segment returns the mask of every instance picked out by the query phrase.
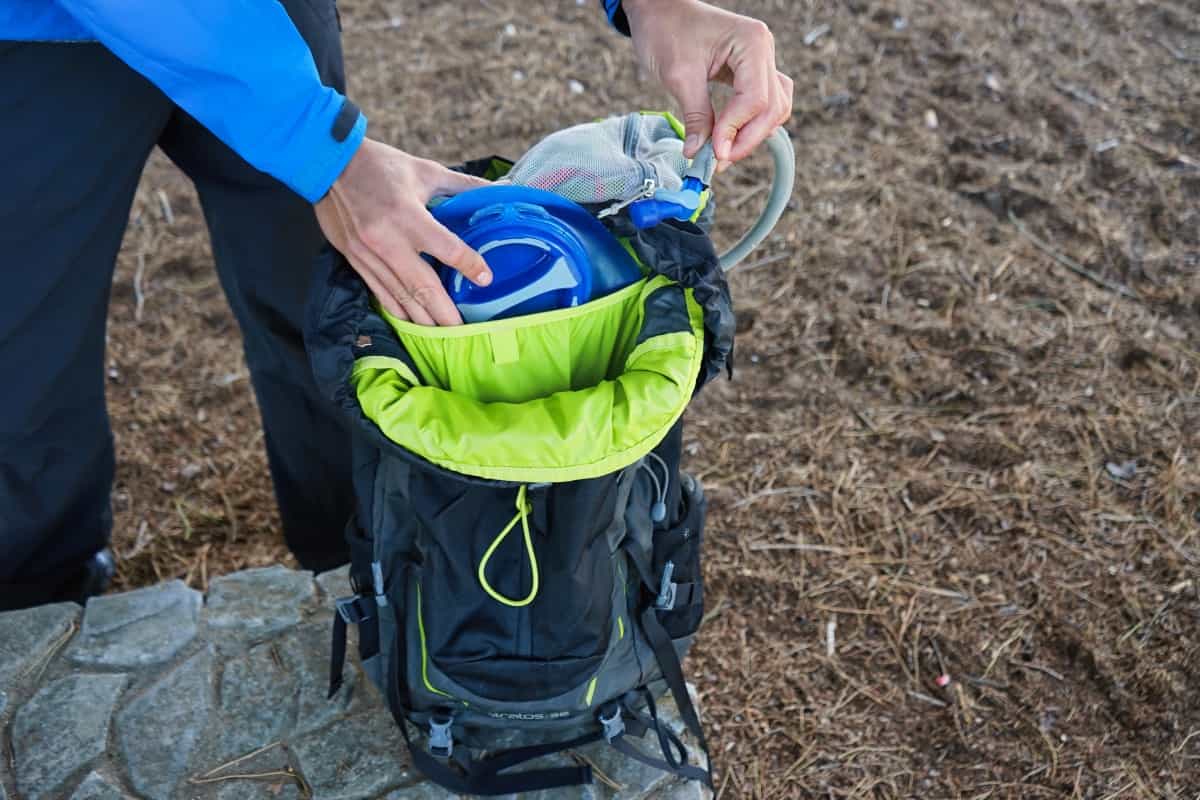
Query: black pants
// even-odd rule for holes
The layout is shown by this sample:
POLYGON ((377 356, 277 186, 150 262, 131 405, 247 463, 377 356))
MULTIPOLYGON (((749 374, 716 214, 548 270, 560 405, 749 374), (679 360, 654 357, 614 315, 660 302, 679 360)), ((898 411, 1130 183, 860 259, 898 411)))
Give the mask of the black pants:
MULTIPOLYGON (((195 183, 210 233, 219 278, 242 331, 244 350, 263 417, 268 456, 287 542, 305 568, 326 569, 348 559, 341 533, 352 506, 349 433, 314 386, 301 338, 306 292, 314 260, 329 252, 310 205, 274 179, 252 168, 152 85, 97 43, 0 43, 0 325, 0 609, 53 600, 78 573, 80 564, 108 543, 112 528, 110 498, 114 469, 113 443, 105 406, 104 348, 107 307, 114 265, 141 172, 151 149, 158 145, 195 183)), ((343 90, 345 74, 333 0, 288 0, 284 4, 309 44, 325 84, 343 90)))

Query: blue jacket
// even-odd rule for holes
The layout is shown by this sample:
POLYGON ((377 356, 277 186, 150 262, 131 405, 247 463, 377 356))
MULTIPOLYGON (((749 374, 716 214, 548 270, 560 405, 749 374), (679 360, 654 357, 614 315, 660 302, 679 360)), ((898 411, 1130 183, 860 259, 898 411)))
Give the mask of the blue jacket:
MULTIPOLYGON (((343 170, 365 136, 366 119, 352 102, 321 82, 309 49, 280 4, 272 0, 43 0, 0 0, 0 40, 39 41, 98 41, 161 89, 164 93, 255 167, 276 177, 312 203, 321 198, 343 170)), ((619 26, 621 14, 619 0, 602 0, 609 19, 619 26)))

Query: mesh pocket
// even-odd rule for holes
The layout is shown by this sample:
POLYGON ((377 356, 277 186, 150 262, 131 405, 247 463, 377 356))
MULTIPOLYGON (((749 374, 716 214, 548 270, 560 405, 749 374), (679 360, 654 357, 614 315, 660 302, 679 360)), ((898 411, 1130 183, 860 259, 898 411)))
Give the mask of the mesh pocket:
POLYGON ((658 187, 677 191, 682 185, 681 175, 687 170, 687 161, 683 155, 683 143, 668 120, 661 115, 636 113, 569 128, 548 136, 532 148, 515 164, 505 180, 516 184, 550 191, 581 204, 608 203, 629 198, 641 190, 647 179, 653 179, 658 187))

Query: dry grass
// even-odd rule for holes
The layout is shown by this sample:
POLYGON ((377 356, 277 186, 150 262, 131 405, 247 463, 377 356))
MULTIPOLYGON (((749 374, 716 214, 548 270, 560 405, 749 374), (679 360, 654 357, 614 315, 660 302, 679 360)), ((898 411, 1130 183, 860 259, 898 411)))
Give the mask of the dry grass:
MULTIPOLYGON (((709 622, 691 662, 717 748, 723 797, 1200 798, 1200 244, 1200 20, 1194 2, 957 1, 833 2, 747 0, 734 4, 773 23, 783 64, 798 80, 795 133, 801 174, 793 212, 734 284, 742 328, 736 381, 713 385, 690 411, 689 460, 711 489, 709 622), (831 30, 807 46, 803 37, 825 23, 831 30)), ((115 500, 123 587, 180 574, 201 587, 212 574, 283 558, 253 403, 190 188, 158 160, 147 170, 113 291, 111 401, 121 463, 115 500), (142 260, 140 321, 133 282, 142 260)), ((664 104, 663 96, 638 81, 626 45, 599 26, 592 3, 472 0, 450 3, 342 0, 352 94, 371 114, 373 134, 445 162, 489 153, 518 154, 541 134, 601 114, 664 104)), ((768 174, 760 162, 732 172, 720 190, 720 236, 728 240, 753 214, 768 174)))

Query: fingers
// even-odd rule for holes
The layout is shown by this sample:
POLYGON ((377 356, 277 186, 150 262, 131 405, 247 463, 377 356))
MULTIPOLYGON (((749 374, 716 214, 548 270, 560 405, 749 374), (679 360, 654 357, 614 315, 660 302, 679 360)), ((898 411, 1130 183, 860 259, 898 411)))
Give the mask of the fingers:
POLYGON ((726 62, 733 73, 734 96, 717 116, 714 131, 714 152, 720 161, 731 161, 733 145, 740 130, 750 122, 771 109, 775 90, 774 49, 771 34, 761 22, 752 27, 753 33, 746 33, 736 41, 726 62))
POLYGON ((425 212, 420 222, 420 227, 414 238, 419 244, 423 252, 427 253, 442 263, 458 271, 478 286, 486 286, 491 283, 492 274, 484 258, 471 248, 457 236, 434 219, 431 214, 425 212))
POLYGON ((672 94, 681 107, 685 128, 684 156, 692 159, 712 135, 715 116, 706 77, 703 73, 697 73, 693 71, 673 80, 667 82, 668 91, 672 94))
POLYGON ((484 179, 451 170, 433 161, 427 161, 427 168, 431 173, 427 178, 427 182, 434 189, 431 196, 442 195, 451 196, 466 191, 490 185, 490 182, 484 179))
POLYGON ((793 82, 789 77, 780 73, 775 73, 774 79, 771 83, 771 99, 766 110, 751 120, 739 130, 730 151, 730 161, 737 161, 749 155, 777 128, 786 123, 791 117, 793 105, 793 82))

